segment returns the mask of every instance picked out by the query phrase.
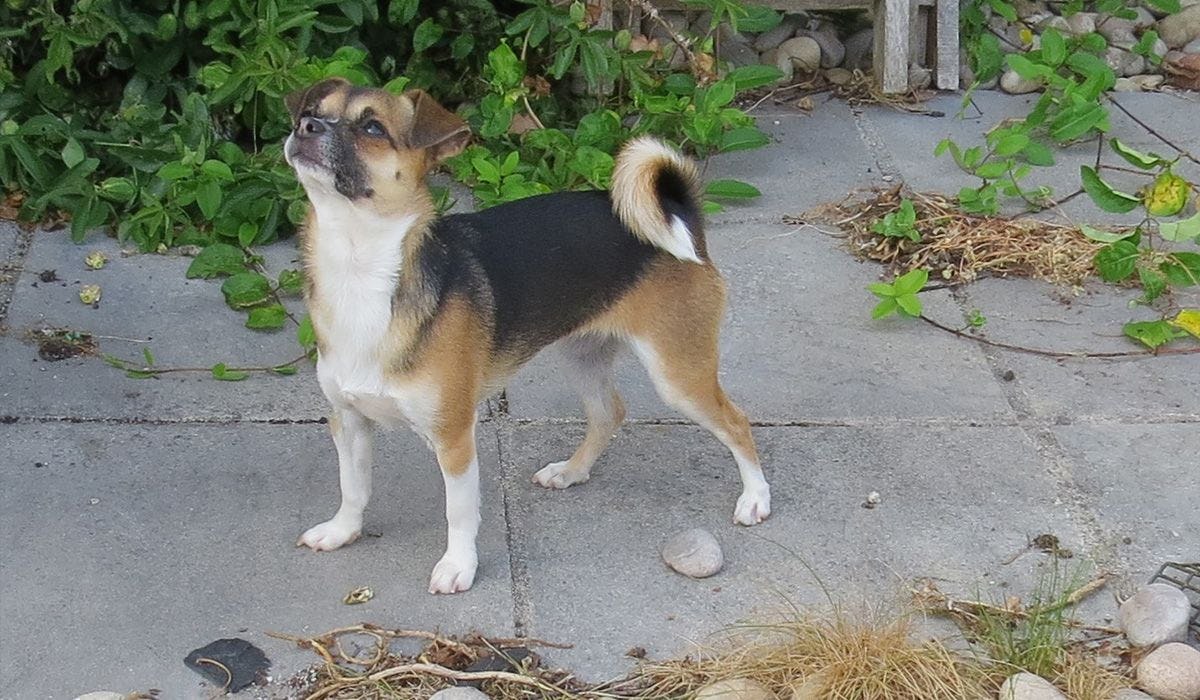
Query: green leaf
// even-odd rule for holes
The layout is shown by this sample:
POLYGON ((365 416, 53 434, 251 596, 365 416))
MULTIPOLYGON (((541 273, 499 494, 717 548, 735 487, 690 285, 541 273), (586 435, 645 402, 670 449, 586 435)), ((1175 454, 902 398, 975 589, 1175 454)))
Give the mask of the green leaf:
POLYGON ((1010 3, 1003 0, 988 0, 988 3, 994 12, 1010 23, 1014 23, 1018 21, 1018 15, 1014 6, 1010 3))
POLYGON ((316 347, 316 337, 311 318, 308 314, 301 319, 297 329, 297 341, 300 346, 305 349, 310 349, 316 347))
POLYGON ((248 307, 260 303, 269 298, 271 290, 271 284, 267 278, 256 272, 242 272, 229 277, 222 285, 222 292, 228 305, 234 309, 248 307))
POLYGON ((293 269, 284 269, 279 273, 277 282, 279 290, 286 294, 298 295, 303 292, 304 284, 304 275, 302 271, 293 269))
POLYGON ((1030 80, 1039 80, 1047 77, 1053 73, 1051 69, 1044 65, 1035 63, 1022 54, 1013 53, 1006 56, 1006 61, 1011 69, 1021 77, 1030 80))
POLYGON ((725 79, 717 82, 707 88, 702 94, 698 102, 697 107, 698 111, 711 111, 729 104, 735 96, 735 86, 732 81, 725 79))
POLYGON ((426 18, 416 29, 413 36, 413 51, 418 53, 422 52, 431 47, 439 41, 444 32, 444 28, 432 18, 426 18))
POLYGON ((1137 229, 1132 229, 1122 232, 1110 232, 1094 228, 1086 224, 1081 224, 1080 229, 1084 236, 1095 241, 1108 244, 1131 237, 1137 233, 1137 229))
POLYGON ((1151 169, 1165 162, 1160 157, 1154 154, 1144 154, 1124 144, 1116 138, 1112 138, 1109 143, 1112 150, 1122 157, 1125 160, 1136 167, 1143 169, 1151 169))
POLYGON ((286 310, 282 305, 274 304, 250 309, 245 326, 252 329, 275 329, 282 328, 285 324, 287 315, 286 310))
POLYGON ((1021 152, 1030 144, 1030 139, 1027 135, 1018 133, 1013 133, 1003 136, 997 143, 994 149, 996 154, 1002 156, 1011 156, 1021 152))
POLYGON ((1062 35, 1056 30, 1052 28, 1046 28, 1042 34, 1041 49, 1043 61, 1050 66, 1057 67, 1063 63, 1067 56, 1067 52, 1066 43, 1062 35))
POLYGON ((210 180, 206 180, 200 184, 196 191, 196 201, 206 219, 212 220, 218 213, 222 199, 222 191, 220 185, 216 181, 210 180))
POLYGON ((911 317, 919 317, 922 312, 922 304, 918 297, 914 294, 904 294, 896 297, 896 301, 902 312, 911 317))
POLYGON ((232 245, 224 243, 213 243, 204 248, 192 261, 185 274, 187 278, 209 279, 214 277, 234 275, 246 271, 243 252, 238 248, 232 245))
POLYGON ((211 368, 212 377, 217 380, 224 381, 240 381, 248 378, 248 373, 238 370, 234 370, 228 369, 224 363, 218 363, 211 368))
POLYGON ((927 269, 920 268, 912 270, 896 279, 893 285, 898 295, 914 294, 920 291, 925 285, 928 280, 929 273, 927 269))
POLYGON ((270 368, 271 372, 278 375, 288 376, 297 374, 297 367, 294 365, 280 365, 270 368))
POLYGON ((215 180, 226 181, 232 181, 234 177, 230 166, 220 160, 211 159, 204 161, 201 165, 201 172, 205 175, 215 180))
POLYGON ((734 83, 737 91, 742 91, 772 84, 783 76, 783 72, 774 66, 760 65, 750 65, 737 68, 732 71, 725 77, 734 83))
POLYGON ((1102 126, 1108 115, 1107 110, 1099 104, 1091 103, 1086 103, 1065 109, 1054 118, 1050 125, 1050 136, 1060 142, 1068 142, 1079 138, 1096 128, 1102 126))
POLYGON ((1107 212, 1120 213, 1126 213, 1136 208, 1141 204, 1141 200, 1136 196, 1115 190, 1109 185, 1103 181, 1092 167, 1084 165, 1079 168, 1084 190, 1098 207, 1107 212))
POLYGON ((1010 161, 1002 160, 986 162, 975 169, 974 174, 980 178, 989 179, 995 179, 1001 177, 1006 174, 1010 166, 1010 161))
POLYGON ((1145 345, 1151 349, 1155 349, 1164 345, 1179 336, 1177 331, 1165 320, 1144 322, 1132 322, 1124 324, 1123 331, 1125 335, 1145 345))
POLYGON ((1200 285, 1200 253, 1176 252, 1167 255, 1167 260, 1160 266, 1160 270, 1164 273, 1170 283, 1176 286, 1185 287, 1196 285, 1200 285))
POLYGON ((1043 144, 1031 141, 1025 147, 1023 153, 1026 161, 1032 165, 1045 167, 1054 165, 1055 161, 1052 151, 1043 144))
POLYGON ((736 31, 757 33, 768 31, 781 23, 782 19, 782 14, 766 6, 750 4, 744 4, 745 15, 736 18, 736 31))
POLYGON ((153 354, 148 347, 143 347, 143 357, 145 361, 145 367, 152 367, 155 363, 155 359, 153 354))
POLYGON ((475 47, 475 39, 472 34, 461 34, 452 41, 450 46, 452 59, 458 61, 462 60, 471 54, 475 47))
POLYGON ((69 168, 73 168, 84 160, 85 154, 83 147, 74 137, 68 139, 61 152, 62 162, 69 168))
POLYGON ((880 319, 898 311, 899 306, 895 298, 888 297, 881 300, 873 309, 872 314, 872 319, 880 319))
POLYGON ((1118 282, 1128 278, 1134 271, 1139 254, 1138 248, 1132 243, 1126 240, 1121 240, 1108 245, 1097 253, 1093 259, 1093 263, 1102 279, 1108 282, 1118 282))
POLYGON ((167 163, 160 168, 157 173, 158 177, 168 181, 178 180, 192 175, 192 166, 176 161, 167 163))
POLYGON ((770 144, 770 138, 754 126, 735 128, 721 135, 718 148, 721 153, 756 148, 770 144))
POLYGON ((1165 276, 1159 272, 1150 268, 1140 267, 1137 270, 1140 282, 1144 292, 1142 300, 1147 303, 1151 302, 1158 298, 1165 290, 1167 285, 1167 281, 1165 276))
POLYGON ((259 232, 259 227, 254 222, 246 221, 238 225, 237 234, 239 244, 246 248, 252 245, 257 237, 259 232))
POLYGON ((1156 8, 1162 12, 1168 14, 1173 14, 1181 12, 1181 4, 1180 0, 1145 0, 1146 3, 1156 8))
POLYGON ((1186 242, 1190 240, 1200 241, 1200 212, 1188 218, 1174 222, 1159 223, 1158 234, 1165 240, 1173 242, 1186 242))
POLYGON ((896 296, 894 285, 882 282, 870 283, 867 288, 875 295, 881 298, 890 298, 896 296))
POLYGON ((98 191, 101 196, 107 199, 118 202, 127 203, 131 201, 137 193, 137 191, 133 181, 125 177, 111 177, 104 180, 99 186, 98 191))
POLYGON ((723 198, 732 198, 737 199, 752 198, 760 196, 761 192, 753 186, 747 183, 736 180, 725 179, 711 181, 707 186, 705 192, 708 196, 723 198))

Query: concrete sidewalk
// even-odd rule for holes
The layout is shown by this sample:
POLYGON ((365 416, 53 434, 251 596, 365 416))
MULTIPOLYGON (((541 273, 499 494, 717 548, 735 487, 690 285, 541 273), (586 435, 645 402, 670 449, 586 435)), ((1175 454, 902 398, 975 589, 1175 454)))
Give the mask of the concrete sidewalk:
MULTIPOLYGON (((640 645, 652 659, 685 652, 735 621, 795 604, 823 604, 825 586, 844 602, 901 598, 913 577, 933 577, 944 590, 971 596, 1026 592, 1050 564, 1040 553, 1005 564, 1032 536, 1051 532, 1076 554, 1069 567, 1115 572, 1122 587, 1143 581, 1163 562, 1200 560, 1196 470, 1200 463, 1200 359, 1193 355, 1117 362, 1055 360, 981 347, 914 322, 869 320, 878 266, 854 262, 834 237, 781 220, 861 187, 905 181, 915 188, 956 191, 965 181, 948 159, 933 159, 932 147, 947 134, 971 139, 1004 116, 1020 115, 1025 98, 979 93, 983 119, 955 122, 959 97, 937 98, 942 119, 825 102, 810 117, 777 108, 759 115, 776 145, 717 159, 707 176, 744 178, 763 189, 763 200, 712 217, 709 246, 730 284, 730 308, 723 339, 723 382, 751 417, 775 498, 772 519, 752 530, 730 524, 739 482, 733 462, 718 442, 662 405, 635 361, 622 361, 619 381, 631 415, 587 484, 551 493, 529 483, 534 470, 569 453, 583 433, 582 413, 570 389, 558 383, 554 356, 539 357, 510 383, 504 410, 495 402, 483 409, 479 437, 485 484, 480 573, 472 591, 452 597, 429 596, 424 584, 444 545, 441 484, 431 453, 410 433, 388 433, 378 443, 375 496, 363 540, 335 553, 316 554, 291 547, 302 529, 330 516, 338 501, 335 460, 313 371, 223 384, 197 374, 133 381, 95 358, 45 362, 25 337, 29 328, 66 327, 97 334, 103 351, 136 360, 146 344, 163 366, 282 362, 296 355, 293 334, 248 332, 222 302, 217 281, 185 280, 186 258, 121 255, 114 241, 96 236, 80 248, 63 233, 0 228, 0 261, 7 260, 0 295, 0 546, 0 698, 71 698, 88 690, 163 690, 163 698, 201 698, 211 691, 181 661, 188 651, 218 638, 240 636, 264 648, 279 679, 316 659, 263 633, 315 634, 354 622, 503 636, 528 635, 576 646, 544 655, 594 681, 627 671, 626 650, 640 645), (714 578, 696 582, 671 573, 658 558, 662 539, 693 525, 712 529, 724 547, 727 567, 714 578), (78 284, 100 283, 105 296, 96 310, 77 301, 78 284), (377 596, 364 606, 344 606, 342 596, 364 584, 377 596), (95 248, 110 253, 106 269, 87 272, 82 256, 95 248), (53 268, 62 282, 40 283, 36 273, 53 268), (874 510, 860 507, 871 490, 883 497, 874 510)), ((1097 285, 1082 296, 1029 281, 987 280, 958 291, 925 293, 928 313, 955 326, 975 307, 988 318, 987 334, 1007 341, 1068 350, 1128 349, 1119 325, 1148 312, 1127 306, 1134 293, 1097 285)), ((1122 104, 1183 147, 1200 154, 1197 97, 1121 95, 1122 104)), ((1081 151, 1040 175, 1063 191, 1074 188, 1081 151)), ((1114 119, 1114 133, 1136 146, 1168 149, 1121 119, 1114 119)), ((264 251, 273 271, 294 265, 295 250, 286 242, 264 251)), ((1080 197, 1070 215, 1099 218, 1080 197)), ((1097 615, 1116 610, 1110 598, 1094 601, 1097 615)))

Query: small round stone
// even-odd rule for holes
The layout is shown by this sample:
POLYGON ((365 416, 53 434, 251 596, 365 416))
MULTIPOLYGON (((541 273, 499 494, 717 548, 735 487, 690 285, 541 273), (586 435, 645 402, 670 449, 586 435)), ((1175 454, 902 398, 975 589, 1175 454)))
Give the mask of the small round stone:
POLYGON ((1000 79, 1000 85, 1001 89, 1010 94, 1021 94, 1033 92, 1038 90, 1042 87, 1040 81, 1026 79, 1010 69, 1005 71, 1000 79))
POLYGON ((1111 700, 1155 700, 1151 696, 1138 690, 1130 688, 1126 688, 1118 691, 1113 695, 1111 700))
POLYGON ((792 63, 797 70, 808 72, 817 70, 821 64, 821 48, 817 41, 810 37, 794 37, 781 43, 778 49, 778 58, 781 62, 785 57, 792 63))
POLYGON ((1126 636, 1133 645, 1141 647, 1154 646, 1168 642, 1185 641, 1191 612, 1189 600, 1182 591, 1165 583, 1155 583, 1143 587, 1121 605, 1119 612, 1120 625, 1126 636))
POLYGON ((1156 649, 1144 658, 1135 669, 1139 687, 1159 700, 1200 700, 1200 652, 1186 644, 1178 642, 1170 642, 1156 649))
POLYGON ((430 700, 490 700, 488 695, 477 689, 469 686, 454 686, 437 691, 437 692, 430 696, 430 700))
POLYGON ((835 85, 842 86, 849 84, 854 78, 853 73, 845 68, 829 68, 825 73, 826 79, 831 83, 835 85))
POLYGON ((735 678, 714 682, 703 687, 695 694, 695 700, 774 700, 775 696, 761 684, 754 680, 743 678, 735 678))
POLYGON ((706 578, 719 572, 723 566, 723 554, 717 539, 709 532, 701 528, 694 528, 679 533, 669 538, 662 546, 661 555, 665 563, 672 569, 684 575, 694 578, 706 578))
POLYGON ((1066 696, 1048 681, 1036 675, 1026 672, 1021 672, 1008 677, 1001 686, 998 696, 1000 700, 1067 700, 1066 696))

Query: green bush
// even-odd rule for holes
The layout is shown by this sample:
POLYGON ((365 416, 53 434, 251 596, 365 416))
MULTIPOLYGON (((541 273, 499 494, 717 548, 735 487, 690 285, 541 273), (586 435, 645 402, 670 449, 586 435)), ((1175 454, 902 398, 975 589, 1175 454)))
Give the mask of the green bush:
MULTIPOLYGON (((0 11, 0 177, 11 195, 23 197, 21 216, 32 221, 58 211, 69 214, 74 239, 106 223, 142 250, 221 241, 247 247, 268 242, 290 231, 303 215, 303 195, 281 157, 281 142, 290 127, 282 102, 285 93, 334 75, 395 91, 421 86, 468 117, 479 141, 451 164, 456 178, 472 186, 482 205, 553 190, 606 186, 614 148, 631 134, 656 133, 701 155, 764 145, 768 140, 732 102, 739 91, 771 83, 779 73, 759 65, 718 75, 672 71, 664 57, 631 50, 631 33, 595 30, 583 4, 527 0, 518 6, 471 0, 419 3, 415 0, 216 0, 212 2, 149 0, 83 0, 75 3, 8 0, 0 11), (571 90, 572 81, 583 82, 586 90, 571 90)), ((713 24, 726 19, 767 27, 779 19, 772 13, 747 9, 729 0, 696 0, 695 8, 713 11, 713 24)), ((753 187, 725 182, 714 189, 714 196, 754 196, 753 187)), ((712 55, 711 32, 695 39, 695 52, 712 55)))

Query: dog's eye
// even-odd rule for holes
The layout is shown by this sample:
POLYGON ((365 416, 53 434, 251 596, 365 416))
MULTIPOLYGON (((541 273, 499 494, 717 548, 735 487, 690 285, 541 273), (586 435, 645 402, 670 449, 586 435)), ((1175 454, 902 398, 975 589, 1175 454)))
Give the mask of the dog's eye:
POLYGON ((362 128, 363 133, 375 137, 382 137, 386 136, 386 131, 381 123, 377 120, 370 120, 363 125, 362 128))

